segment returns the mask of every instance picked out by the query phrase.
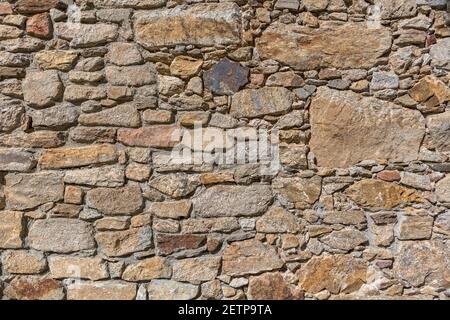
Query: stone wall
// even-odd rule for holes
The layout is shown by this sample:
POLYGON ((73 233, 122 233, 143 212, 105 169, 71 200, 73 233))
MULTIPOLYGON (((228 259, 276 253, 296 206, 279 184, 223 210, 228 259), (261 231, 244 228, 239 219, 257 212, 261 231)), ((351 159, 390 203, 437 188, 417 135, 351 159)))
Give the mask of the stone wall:
POLYGON ((407 299, 448 299, 450 295, 450 89, 450 26, 446 0, 244 0, 213 2, 174 0, 0 0, 0 298, 5 299, 407 299), (266 142, 265 132, 277 133, 278 141, 270 140, 271 162, 251 158, 252 142, 266 142), (241 140, 248 140, 237 156, 248 155, 248 161, 222 162, 217 156, 234 149, 241 140), (173 151, 181 146, 201 156, 197 161, 177 161, 173 151), (193 132, 198 140, 190 141, 193 132))

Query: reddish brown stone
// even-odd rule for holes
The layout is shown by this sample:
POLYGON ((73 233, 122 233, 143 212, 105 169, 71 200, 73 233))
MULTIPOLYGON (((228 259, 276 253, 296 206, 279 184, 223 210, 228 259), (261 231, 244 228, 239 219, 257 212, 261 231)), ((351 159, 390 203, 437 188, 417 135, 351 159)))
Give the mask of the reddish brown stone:
POLYGON ((27 14, 40 13, 48 11, 53 8, 63 8, 65 5, 61 2, 58 0, 20 0, 15 3, 14 9, 18 12, 23 14, 27 14))
POLYGON ((59 300, 63 299, 64 295, 63 289, 58 281, 51 279, 32 276, 23 276, 14 278, 4 292, 6 296, 11 299, 22 300, 59 300))
POLYGON ((191 235, 176 235, 162 234, 158 234, 156 237, 157 246, 160 254, 164 255, 168 255, 175 252, 182 250, 189 249, 195 249, 199 247, 204 244, 205 240, 205 236, 191 235))
POLYGON ((8 15, 13 13, 12 6, 11 4, 2 2, 1 4, 0 2, 0 15, 8 15))
POLYGON ((51 37, 53 32, 52 28, 52 24, 49 13, 43 13, 41 14, 37 14, 32 17, 27 21, 26 32, 31 35, 37 37, 46 39, 51 37))
POLYGON ((180 134, 181 132, 179 127, 175 125, 162 125, 158 126, 145 127, 138 129, 119 129, 118 134, 118 141, 128 146, 148 147, 165 148, 170 148, 176 146, 180 141, 180 134))
POLYGON ((256 277, 251 277, 249 283, 249 289, 248 293, 250 299, 255 300, 290 300, 303 299, 303 295, 299 292, 294 294, 293 290, 289 287, 289 284, 285 281, 280 273, 267 273, 256 277))
POLYGON ((401 177, 399 172, 395 170, 387 170, 385 171, 379 172, 377 175, 378 179, 379 179, 390 182, 399 181, 400 181, 401 177))

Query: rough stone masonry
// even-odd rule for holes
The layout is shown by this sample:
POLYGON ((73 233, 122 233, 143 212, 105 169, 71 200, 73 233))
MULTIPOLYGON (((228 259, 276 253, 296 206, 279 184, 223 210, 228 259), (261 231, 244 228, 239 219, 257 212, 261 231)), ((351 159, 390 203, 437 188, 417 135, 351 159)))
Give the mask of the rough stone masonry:
MULTIPOLYGON (((0 299, 450 299, 450 19, 446 0, 240 0, 218 1, 150 0, 0 0, 0 299), (260 129, 279 130, 279 170, 274 174, 263 173, 262 163, 226 164, 206 161, 192 164, 172 161, 171 152, 181 142, 198 153, 211 151, 210 145, 191 146, 185 138, 197 122, 203 124, 205 135, 251 135, 260 129)), ((212 144, 218 148, 229 148, 228 144, 212 144)))

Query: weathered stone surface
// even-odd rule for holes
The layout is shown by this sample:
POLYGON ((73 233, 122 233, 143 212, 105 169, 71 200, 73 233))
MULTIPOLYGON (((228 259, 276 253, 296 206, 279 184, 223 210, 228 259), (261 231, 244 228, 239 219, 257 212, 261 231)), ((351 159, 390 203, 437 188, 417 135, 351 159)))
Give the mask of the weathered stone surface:
POLYGON ((170 278, 172 272, 170 266, 167 261, 163 258, 159 257, 152 257, 133 264, 128 265, 123 274, 122 278, 127 281, 144 281, 148 280, 166 278, 170 278))
POLYGON ((0 26, 0 40, 10 39, 14 39, 20 37, 23 33, 24 32, 20 29, 13 26, 1 25, 0 26))
POLYGON ((79 114, 78 110, 74 106, 70 104, 65 103, 60 105, 49 108, 42 110, 35 110, 30 113, 32 120, 32 125, 34 128, 55 129, 63 129, 71 126, 76 124, 79 114))
POLYGON ((129 8, 144 9, 148 9, 155 8, 163 6, 166 2, 166 0, 94 0, 95 7, 100 8, 129 8))
POLYGON ((67 286, 67 299, 70 300, 134 300, 136 296, 137 289, 136 284, 126 283, 128 282, 108 281, 103 281, 99 282, 76 282, 67 286))
POLYGON ((143 205, 143 200, 140 187, 137 185, 132 185, 121 188, 99 188, 88 191, 86 195, 86 202, 89 207, 96 209, 100 212, 109 215, 130 215, 140 210, 143 205))
POLYGON ((432 46, 430 50, 430 54, 432 58, 432 65, 434 66, 441 67, 447 70, 450 70, 450 54, 448 50, 448 48, 450 44, 450 40, 447 36, 447 38, 439 39, 437 42, 437 44, 432 46))
POLYGON ((313 204, 318 200, 321 193, 322 181, 320 177, 316 176, 310 179, 306 178, 300 178, 294 177, 292 178, 278 177, 273 180, 272 185, 274 191, 282 200, 290 202, 294 204, 296 208, 305 208, 313 204))
POLYGON ((52 24, 50 16, 48 13, 42 13, 40 14, 34 15, 34 16, 27 20, 26 28, 26 32, 31 35, 39 38, 43 38, 46 39, 51 38, 52 34, 52 24))
POLYGON ((321 238, 320 237, 320 241, 329 246, 336 249, 347 251, 353 250, 358 246, 367 243, 368 239, 363 232, 357 230, 352 228, 347 228, 337 231, 333 231, 333 232, 321 238))
POLYGON ((5 288, 4 294, 11 299, 18 300, 62 300, 64 297, 64 293, 62 285, 58 281, 51 279, 47 277, 35 276, 19 276, 21 277, 16 277, 11 281, 6 289, 5 288))
POLYGON ((62 71, 69 71, 73 66, 78 56, 78 54, 74 51, 50 50, 45 51, 41 51, 37 53, 35 59, 38 66, 43 69, 54 69, 62 71))
POLYGON ((146 226, 145 227, 135 228, 122 231, 115 231, 101 232, 97 233, 95 237, 102 251, 108 256, 113 257, 125 256, 135 252, 146 250, 151 247, 152 241, 152 232, 150 227, 146 226))
POLYGON ((55 8, 59 7, 59 0, 20 0, 15 3, 14 8, 17 12, 24 14, 30 14, 43 12, 48 11, 53 8, 55 8))
POLYGON ((416 0, 376 0, 372 3, 380 10, 380 19, 395 19, 415 16, 417 9, 416 4, 416 0))
POLYGON ((108 43, 114 41, 118 35, 118 26, 113 24, 106 24, 102 23, 92 24, 82 24, 60 23, 55 23, 55 34, 64 39, 70 41, 70 45, 75 48, 81 48, 92 47, 108 43))
POLYGON ((25 172, 30 170, 34 167, 35 163, 32 153, 24 149, 14 148, 0 148, 0 171, 14 171, 25 172))
POLYGON ((176 125, 162 125, 156 126, 145 127, 138 129, 119 129, 117 137, 118 141, 128 146, 141 147, 170 148, 176 146, 180 141, 180 136, 181 132, 179 127, 176 125))
POLYGON ((80 167, 95 164, 103 164, 116 162, 118 158, 116 147, 114 145, 105 144, 101 145, 95 145, 86 147, 64 148, 45 150, 39 160, 40 167, 44 169, 58 169, 80 167))
POLYGON ((214 93, 220 95, 231 95, 237 92, 240 88, 244 86, 248 83, 249 69, 245 67, 242 67, 239 63, 233 62, 226 58, 221 60, 209 70, 203 74, 204 84, 214 93))
POLYGON ((24 104, 20 100, 4 99, 0 99, 0 132, 9 132, 19 127, 23 120, 23 115, 24 117, 25 111, 24 104))
POLYGON ((412 88, 408 92, 413 99, 418 102, 424 103, 431 100, 433 98, 437 100, 436 103, 444 103, 450 100, 450 88, 443 82, 434 76, 427 76, 422 79, 412 88))
POLYGON ((22 237, 24 229, 23 212, 7 211, 0 211, 0 249, 8 249, 21 248, 23 243, 22 241, 22 237))
POLYGON ((200 184, 199 180, 197 175, 190 175, 182 173, 174 174, 162 175, 157 177, 149 182, 149 185, 153 188, 173 198, 180 198, 188 195, 194 192, 200 184))
POLYGON ((161 202, 156 202, 151 205, 149 212, 155 215, 160 218, 166 218, 175 219, 184 218, 188 218, 192 207, 192 202, 187 200, 180 200, 182 201, 167 202, 169 201, 161 202))
POLYGON ((372 180, 363 180, 356 183, 346 190, 345 194, 359 205, 363 207, 369 207, 389 209, 412 203, 422 202, 423 200, 419 194, 413 189, 405 188, 393 183, 390 183, 378 180, 372 180))
POLYGON ((64 94, 64 100, 71 102, 77 103, 82 102, 88 100, 98 100, 106 98, 106 92, 104 87, 99 87, 83 85, 70 85, 65 88, 64 94))
POLYGON ((400 216, 397 227, 397 237, 401 240, 415 240, 428 239, 431 237, 433 225, 433 218, 425 214, 420 214, 414 215, 404 214, 400 216))
POLYGON ((18 250, 11 251, 7 251, 2 254, 2 258, 1 260, 4 271, 10 274, 37 274, 42 272, 47 268, 47 263, 45 257, 42 253, 34 251, 18 250))
POLYGON ((76 142, 81 143, 114 143, 116 140, 116 128, 100 127, 77 127, 71 129, 69 133, 70 139, 76 142))
POLYGON ((446 152, 450 151, 450 132, 448 129, 448 124, 450 120, 450 111, 438 114, 427 117, 427 121, 428 135, 429 140, 428 144, 432 147, 436 148, 439 151, 446 152))
POLYGON ((132 65, 141 63, 143 60, 140 52, 135 44, 125 43, 120 43, 112 43, 109 47, 109 51, 107 57, 110 62, 117 65, 122 66, 132 65))
POLYGON ((446 203, 450 203, 450 176, 446 176, 446 177, 439 181, 436 185, 436 194, 438 201, 446 203))
POLYGON ((51 277, 57 279, 70 278, 74 278, 94 280, 98 280, 105 279, 109 276, 106 265, 100 257, 85 257, 87 258, 80 257, 53 256, 53 255, 48 258, 50 273, 51 277))
POLYGON ((263 216, 257 220, 256 227, 256 231, 264 233, 296 233, 300 230, 300 226, 295 216, 282 208, 273 208, 266 212, 263 216))
POLYGON ((170 66, 170 72, 173 76, 186 77, 190 77, 196 75, 200 70, 203 64, 202 60, 194 58, 187 56, 177 56, 172 62, 170 66))
POLYGON ((188 282, 194 284, 200 284, 201 282, 210 281, 214 279, 218 274, 221 263, 221 257, 206 256, 206 257, 193 258, 178 260, 174 261, 173 266, 173 275, 172 279, 177 281, 188 282))
POLYGON ((6 177, 6 181, 5 194, 7 207, 14 210, 18 210, 31 209, 45 203, 58 201, 63 199, 64 191, 63 176, 61 173, 39 172, 40 173, 24 174, 8 174, 6 177))
POLYGON ((190 300, 196 298, 199 292, 199 287, 195 285, 189 284, 171 280, 152 280, 147 286, 148 296, 149 300, 190 300))
POLYGON ((276 87, 266 87, 261 89, 249 89, 243 90, 233 95, 230 113, 233 117, 240 118, 253 118, 268 115, 275 115, 282 114, 290 110, 293 102, 293 96, 291 92, 284 88, 276 87))
POLYGON ((117 166, 105 166, 103 167, 82 169, 66 171, 64 177, 64 182, 68 184, 85 185, 89 186, 104 187, 118 187, 123 186, 125 182, 124 171, 123 167, 117 166))
POLYGON ((204 46, 224 45, 236 43, 240 42, 240 11, 238 6, 233 3, 226 3, 214 4, 197 4, 186 9, 180 8, 157 10, 136 15, 134 27, 137 42, 147 48, 190 43, 190 44, 204 46))
POLYGON ((192 234, 193 233, 223 232, 228 233, 239 229, 239 224, 237 218, 227 217, 223 217, 219 218, 193 218, 185 220, 183 222, 182 228, 184 233, 192 234))
POLYGON ((206 242, 206 238, 203 236, 194 235, 186 234, 179 235, 163 234, 157 234, 155 238, 156 245, 158 249, 159 255, 169 255, 175 252, 183 250, 192 249, 196 249, 202 246, 206 242))
POLYGON ((362 225, 366 223, 366 217, 363 211, 357 210, 350 210, 346 211, 339 211, 327 212, 324 218, 323 217, 323 222, 327 224, 333 224, 356 225, 362 225))
POLYGON ((225 250, 223 254, 223 260, 222 267, 223 273, 232 276, 239 276, 257 274, 263 271, 270 271, 280 269, 283 265, 283 263, 279 257, 274 247, 262 243, 256 240, 255 239, 231 243, 225 250))
POLYGON ((303 266, 298 272, 300 288, 309 293, 317 293, 323 290, 327 290, 334 294, 341 293, 350 293, 359 289, 367 280, 368 276, 367 263, 362 259, 354 258, 348 255, 335 255, 331 256, 314 257, 303 266))
POLYGON ((214 186, 207 189, 201 193, 198 197, 193 200, 194 206, 194 211, 198 217, 222 217, 239 216, 251 216, 260 214, 265 211, 266 211, 272 200, 272 192, 270 186, 264 185, 252 185, 250 186, 214 186))
POLYGON ((393 104, 372 98, 365 98, 353 92, 341 92, 322 87, 318 90, 318 94, 313 100, 311 110, 312 137, 310 143, 311 151, 316 155, 319 166, 332 167, 346 167, 357 163, 363 160, 387 160, 401 162, 409 162, 417 159, 419 148, 425 132, 425 121, 419 112, 399 107, 393 104), (342 152, 342 150, 352 150, 352 152, 342 152))
POLYGON ((400 243, 396 253, 396 258, 394 262, 393 270, 396 275, 411 285, 415 287, 419 286, 424 283, 428 284, 434 287, 445 288, 449 286, 450 280, 450 264, 449 245, 437 240, 432 241, 409 241, 400 243))
POLYGON ((285 24, 275 23, 268 27, 257 41, 256 47, 261 56, 266 59, 273 59, 289 65, 298 70, 308 70, 331 67, 342 68, 369 68, 375 65, 378 59, 390 49, 392 40, 391 32, 385 27, 371 29, 364 23, 349 23, 342 25, 331 22, 322 22, 320 28, 316 29, 294 24, 285 24), (342 39, 337 43, 334 39, 342 39))
POLYGON ((152 65, 146 64, 147 65, 138 66, 116 67, 112 66, 105 68, 106 78, 110 85, 124 86, 140 86, 157 83, 156 72, 152 65))
POLYGON ((292 300, 301 298, 295 294, 287 281, 285 281, 281 273, 264 273, 264 274, 250 278, 248 291, 249 299, 254 300, 292 300))
POLYGON ((123 104, 110 109, 90 114, 82 114, 78 120, 80 124, 88 126, 102 126, 125 127, 139 127, 141 122, 139 113, 137 110, 135 105, 131 103, 126 103, 128 104, 123 104))

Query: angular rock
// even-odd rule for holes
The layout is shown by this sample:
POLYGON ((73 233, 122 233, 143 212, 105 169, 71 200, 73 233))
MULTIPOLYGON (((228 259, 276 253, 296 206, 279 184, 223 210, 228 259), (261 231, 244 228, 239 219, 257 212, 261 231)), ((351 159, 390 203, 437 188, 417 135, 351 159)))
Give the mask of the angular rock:
POLYGON ((82 169, 66 171, 64 178, 64 182, 67 184, 83 185, 99 187, 119 187, 123 186, 125 182, 124 171, 123 167, 115 166, 106 166, 102 167, 82 169))
POLYGON ((264 185, 238 186, 214 186, 209 188, 204 191, 197 197, 193 200, 194 204, 194 211, 197 217, 223 217, 246 216, 254 216, 266 211, 273 198, 270 186, 264 185))
POLYGON ((27 20, 26 28, 26 32, 31 35, 40 38, 46 39, 51 38, 53 30, 52 29, 52 24, 50 16, 48 13, 42 13, 40 14, 34 15, 34 16, 27 20))
POLYGON ((249 69, 245 67, 242 67, 239 63, 233 62, 226 58, 222 59, 208 71, 204 72, 203 77, 205 86, 212 92, 219 95, 232 95, 248 83, 249 69))
POLYGON ((99 280, 107 278, 109 276, 106 265, 100 257, 81 257, 59 256, 51 255, 48 259, 50 274, 51 277, 56 279, 71 278, 95 280, 99 280))
POLYGON ((248 296, 250 300, 292 300, 300 298, 299 296, 295 295, 289 284, 283 277, 281 273, 266 273, 254 277, 250 277, 248 291, 248 296))
POLYGON ((178 201, 169 202, 171 201, 160 202, 156 202, 152 204, 149 210, 150 213, 160 218, 168 218, 173 219, 188 218, 192 207, 192 202, 188 200, 182 200, 178 201))
POLYGON ((391 47, 392 37, 390 30, 384 27, 369 29, 366 23, 353 23, 339 24, 332 22, 322 22, 320 28, 311 28, 294 24, 273 23, 266 29, 256 43, 256 47, 262 58, 267 59, 273 59, 286 64, 297 70, 309 70, 332 67, 339 68, 369 68, 375 66, 378 59, 384 55, 391 47), (339 42, 334 41, 339 38, 339 42))
POLYGON ((379 8, 380 12, 380 19, 396 19, 410 17, 415 16, 417 11, 416 0, 374 0, 374 5, 379 8))
POLYGON ((390 183, 378 180, 372 180, 368 179, 357 182, 345 191, 345 194, 351 199, 359 205, 363 207, 391 209, 399 206, 408 205, 414 203, 422 202, 423 200, 419 194, 413 189, 405 188, 393 183, 390 183))
POLYGON ((182 228, 183 232, 189 234, 196 233, 200 233, 221 232, 228 233, 239 229, 240 227, 237 219, 230 217, 223 217, 221 218, 194 218, 188 219, 183 221, 182 228))
POLYGON ((417 159, 420 145, 425 132, 425 122, 420 112, 403 108, 391 103, 372 98, 363 97, 358 94, 349 91, 343 92, 321 87, 313 100, 311 108, 311 116, 312 136, 310 144, 311 150, 315 155, 319 166, 330 167, 346 167, 357 163, 363 160, 385 160, 399 162, 409 162, 417 159), (352 150, 352 152, 342 152, 342 150, 352 150))
POLYGON ((449 286, 450 282, 450 251, 449 244, 436 240, 431 241, 412 241, 400 242, 396 254, 396 258, 393 267, 394 274, 416 288, 424 283, 437 288, 445 288, 449 286))
POLYGON ((5 189, 6 204, 8 208, 15 210, 22 210, 31 209, 48 202, 55 202, 63 199, 64 193, 63 175, 61 173, 39 172, 40 173, 24 174, 8 174, 5 179, 6 180, 5 189))
POLYGON ((109 45, 109 51, 107 57, 110 62, 116 65, 123 66, 138 64, 143 61, 141 54, 138 49, 137 45, 130 43, 124 43, 116 42, 109 45))
POLYGON ((294 177, 290 178, 280 177, 275 178, 272 182, 272 186, 275 193, 285 201, 288 201, 294 204, 296 208, 305 208, 313 204, 318 200, 321 193, 322 184, 322 180, 319 176, 315 176, 312 178, 302 178, 294 177))
POLYGON ((21 250, 15 250, 13 251, 7 251, 2 254, 2 260, 1 260, 4 271, 10 274, 37 274, 46 270, 47 264, 45 256, 40 252, 21 250))
POLYGON ((63 90, 63 86, 59 78, 57 71, 51 70, 46 71, 41 71, 27 72, 27 75, 23 83, 24 100, 32 106, 37 107, 44 107, 50 105, 61 98, 63 90))
POLYGON ((97 23, 95 24, 88 24, 56 23, 55 26, 55 34, 61 38, 70 41, 70 45, 75 48, 87 48, 105 44, 114 41, 118 36, 118 26, 114 24, 97 23))
POLYGON ((444 70, 450 70, 450 54, 448 48, 450 45, 450 40, 447 36, 447 38, 440 39, 436 42, 438 43, 434 45, 430 48, 430 55, 432 59, 431 65, 439 67, 446 69, 444 70))
POLYGON ((126 256, 135 252, 146 250, 152 246, 152 229, 148 226, 144 226, 146 227, 134 228, 122 231, 115 231, 101 232, 97 233, 95 237, 101 249, 107 256, 114 257, 126 256))
POLYGON ((71 129, 69 133, 70 139, 76 142, 81 143, 115 143, 116 139, 116 128, 88 127, 76 127, 71 129))
POLYGON ((14 148, 0 148, 0 171, 13 171, 26 172, 31 170, 35 166, 35 162, 33 157, 33 153, 30 152, 24 149, 14 148))
POLYGON ((53 8, 57 8, 61 9, 60 1, 58 0, 19 0, 15 3, 14 8, 14 10, 22 14, 30 14, 39 13, 43 12, 48 11, 53 8))
POLYGON ((156 245, 158 249, 159 255, 169 255, 175 252, 183 250, 192 249, 196 249, 202 246, 206 242, 206 238, 203 236, 184 234, 180 235, 162 234, 157 234, 155 238, 156 245))
POLYGON ((448 129, 448 124, 450 120, 450 111, 446 111, 448 112, 441 113, 427 117, 428 139, 429 139, 428 144, 437 150, 442 152, 446 152, 450 151, 450 132, 448 129))
POLYGON ((134 300, 136 297, 137 288, 136 284, 126 283, 128 282, 110 281, 102 281, 98 282, 76 282, 67 286, 67 300, 134 300))
POLYGON ((431 191, 432 189, 431 180, 429 176, 425 175, 421 175, 413 173, 407 172, 402 172, 401 175, 401 180, 400 182, 404 185, 417 189, 426 190, 431 191))
POLYGON ((140 187, 138 185, 128 186, 121 188, 99 188, 88 191, 86 195, 86 203, 89 207, 93 208, 106 215, 130 215, 140 210, 143 205, 143 200, 140 187))
POLYGON ((18 300, 60 300, 64 299, 64 291, 62 285, 58 281, 46 277, 36 276, 20 276, 13 279, 5 290, 4 294, 11 299, 18 300))
POLYGON ((401 240, 415 240, 428 239, 431 237, 433 226, 433 217, 426 215, 414 215, 402 214, 399 219, 396 232, 397 238, 401 240))
POLYGON ((81 115, 78 120, 80 124, 88 126, 103 126, 126 127, 139 127, 141 122, 139 113, 137 110, 135 105, 131 103, 127 103, 102 111, 96 113, 86 114, 81 115))
POLYGON ((107 80, 110 85, 123 86, 141 86, 156 83, 157 79, 156 75, 156 71, 152 65, 146 64, 147 65, 138 66, 116 67, 114 66, 106 67, 105 71, 107 80))
POLYGON ((370 85, 370 89, 375 91, 389 89, 398 89, 399 87, 399 78, 396 74, 388 72, 374 72, 372 76, 372 80, 370 85))
POLYGON ((293 95, 289 90, 279 87, 265 87, 261 89, 245 89, 233 95, 230 113, 234 118, 254 118, 266 115, 276 115, 284 113, 290 110, 293 102, 293 95))
POLYGON ((38 66, 43 69, 54 69, 62 71, 69 71, 73 66, 78 56, 77 52, 73 51, 51 50, 47 50, 45 51, 41 51, 35 55, 35 60, 38 66))
POLYGON ((222 272, 230 276, 241 276, 262 273, 260 272, 276 270, 282 268, 283 264, 277 253, 275 248, 269 245, 261 243, 260 241, 253 239, 231 243, 225 250, 223 254, 222 272))
POLYGON ((181 132, 180 127, 176 125, 161 125, 159 126, 154 126, 146 127, 138 129, 119 129, 117 137, 118 141, 128 146, 139 147, 172 148, 180 142, 181 135, 180 137, 181 132))
POLYGON ((96 164, 103 164, 116 162, 118 158, 116 147, 113 145, 103 144, 101 145, 94 145, 85 147, 63 148, 45 150, 42 154, 39 160, 40 167, 44 169, 58 169, 73 168, 96 164))
POLYGON ((155 279, 170 278, 172 272, 171 268, 166 259, 159 257, 152 257, 133 264, 128 265, 122 275, 122 278, 127 281, 145 281, 155 279))
POLYGON ((359 246, 368 242, 368 239, 363 232, 357 230, 352 228, 347 228, 338 231, 334 231, 331 233, 321 238, 320 237, 320 241, 329 246, 333 248, 341 250, 348 251, 352 250, 359 246))
POLYGON ((349 255, 333 255, 329 256, 314 257, 310 260, 298 271, 300 288, 309 293, 315 294, 323 290, 327 290, 335 295, 340 292, 345 293, 350 293, 358 290, 368 279, 368 269, 367 262, 362 259, 356 258, 349 255))
POLYGON ((22 241, 22 237, 24 230, 23 212, 7 211, 0 211, 0 249, 10 249, 21 248, 23 243, 22 241))
POLYGON ((199 293, 199 287, 195 285, 175 281, 171 280, 152 280, 147 286, 148 296, 149 300, 190 300, 196 298, 199 293))
POLYGON ((203 64, 203 60, 193 58, 189 56, 178 56, 171 62, 170 69, 171 75, 185 78, 186 77, 190 77, 196 75, 200 70, 203 64))
POLYGON ((49 108, 42 110, 35 110, 29 113, 32 119, 32 124, 33 128, 56 129, 64 129, 71 126, 76 124, 79 115, 78 111, 73 105, 66 103, 60 105, 49 108))
POLYGON ((273 208, 266 212, 263 216, 257 220, 256 227, 256 231, 264 233, 296 233, 300 230, 300 226, 295 216, 282 208, 273 208))
POLYGON ((178 281, 186 282, 194 284, 200 284, 200 283, 213 280, 218 275, 221 263, 221 257, 207 256, 202 257, 178 260, 173 261, 173 275, 172 279, 178 281))
POLYGON ((409 94, 415 101, 423 103, 429 101, 434 98, 437 104, 441 104, 450 101, 450 88, 443 82, 434 76, 426 76, 419 81, 414 87, 409 90, 409 94))
POLYGON ((149 182, 149 185, 153 188, 173 198, 180 198, 188 195, 194 192, 200 184, 199 180, 197 175, 189 175, 182 173, 175 174, 162 175, 157 177, 149 182))
POLYGON ((327 224, 333 224, 356 225, 362 225, 366 223, 366 217, 363 211, 357 210, 350 210, 346 211, 339 211, 327 212, 324 218, 323 217, 323 222, 327 224))
POLYGON ((24 32, 20 29, 13 26, 1 25, 0 26, 0 40, 10 39, 14 39, 20 37, 23 33, 24 32))
POLYGON ((0 99, 0 132, 7 132, 12 131, 21 125, 25 113, 25 109, 24 104, 20 100, 4 99, 0 99))
POLYGON ((446 203, 450 203, 450 176, 446 176, 436 184, 436 191, 435 191, 437 198, 438 201, 446 203))
POLYGON ((203 46, 226 45, 239 43, 240 39, 240 21, 241 19, 239 7, 233 3, 210 3, 206 4, 197 4, 190 6, 186 9, 180 7, 172 9, 154 10, 136 15, 134 26, 135 37, 137 42, 146 48, 184 44, 189 44, 203 46), (188 29, 184 26, 190 26, 188 29))
POLYGON ((93 227, 88 223, 77 219, 55 218, 57 219, 37 220, 30 226, 28 237, 30 247, 34 249, 48 252, 69 253, 84 250, 91 249, 96 245, 93 236, 93 227))

